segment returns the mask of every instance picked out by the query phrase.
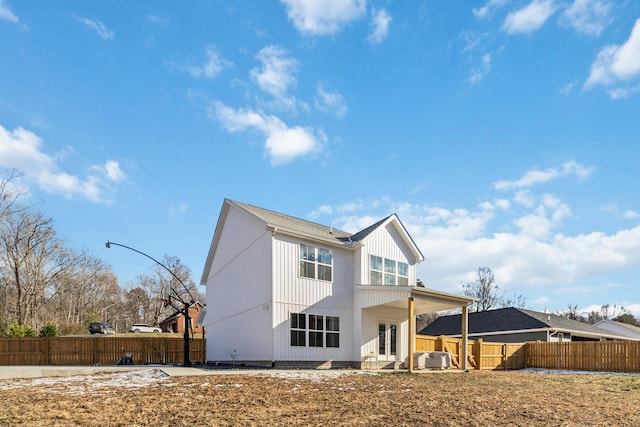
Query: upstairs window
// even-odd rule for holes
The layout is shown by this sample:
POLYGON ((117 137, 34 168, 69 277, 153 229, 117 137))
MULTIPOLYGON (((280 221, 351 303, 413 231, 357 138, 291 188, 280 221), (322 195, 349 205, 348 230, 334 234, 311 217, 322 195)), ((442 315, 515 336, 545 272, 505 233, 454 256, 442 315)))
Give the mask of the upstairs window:
POLYGON ((373 255, 370 255, 370 284, 375 285, 398 286, 409 286, 409 265, 406 263, 373 255))
POLYGON ((332 281, 332 251, 328 249, 312 246, 313 245, 299 244, 299 255, 300 259, 299 264, 299 273, 301 277, 316 279, 326 281, 332 281))

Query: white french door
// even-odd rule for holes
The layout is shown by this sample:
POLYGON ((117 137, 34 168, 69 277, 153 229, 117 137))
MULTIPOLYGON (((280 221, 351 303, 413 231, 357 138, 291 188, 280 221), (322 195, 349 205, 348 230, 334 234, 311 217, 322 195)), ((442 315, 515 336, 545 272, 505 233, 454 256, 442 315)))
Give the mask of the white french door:
POLYGON ((378 327, 378 360, 394 361, 397 359, 398 349, 398 327, 397 323, 380 321, 378 327))

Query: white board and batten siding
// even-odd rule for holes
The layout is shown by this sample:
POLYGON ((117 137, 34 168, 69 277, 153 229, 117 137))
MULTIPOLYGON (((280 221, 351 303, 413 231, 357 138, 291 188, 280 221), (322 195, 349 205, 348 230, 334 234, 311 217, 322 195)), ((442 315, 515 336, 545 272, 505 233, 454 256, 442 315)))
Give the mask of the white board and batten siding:
POLYGON ((398 327, 398 351, 395 358, 390 358, 401 362, 408 353, 407 339, 403 338, 408 336, 408 323, 406 310, 386 307, 374 307, 372 308, 361 310, 362 320, 362 341, 359 350, 362 355, 378 352, 378 326, 380 322, 387 323, 395 323, 398 327))
POLYGON ((409 284, 416 284, 416 270, 415 266, 417 261, 392 223, 389 223, 385 226, 379 228, 366 237, 363 242, 363 246, 358 251, 359 260, 360 266, 359 266, 361 281, 357 284, 370 284, 369 273, 370 255, 373 255, 406 263, 409 265, 409 284))
POLYGON ((206 296, 207 312, 205 320, 207 335, 207 359, 214 361, 245 360, 271 360, 273 342, 272 338, 271 279, 271 233, 266 230, 264 224, 239 209, 231 209, 228 213, 221 233, 217 252, 207 276, 206 287, 206 296))
POLYGON ((353 276, 353 252, 350 250, 302 240, 282 235, 276 235, 273 241, 273 264, 274 346, 274 360, 317 361, 337 360, 341 361, 352 360, 352 318, 354 277, 353 276), (290 313, 300 313, 340 317, 340 346, 336 348, 321 348, 290 346, 290 313), (332 281, 326 281, 299 277, 299 247, 300 243, 331 249, 333 262, 332 281))

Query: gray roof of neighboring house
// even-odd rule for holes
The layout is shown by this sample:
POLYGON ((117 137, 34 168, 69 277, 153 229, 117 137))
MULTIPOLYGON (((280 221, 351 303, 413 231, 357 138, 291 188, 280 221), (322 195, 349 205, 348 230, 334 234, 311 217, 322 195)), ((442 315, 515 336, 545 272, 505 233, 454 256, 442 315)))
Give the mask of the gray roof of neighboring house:
POLYGON ((596 323, 595 326, 601 327, 603 329, 610 330, 607 325, 615 326, 626 331, 622 334, 629 334, 628 336, 636 338, 640 335, 640 327, 630 324, 616 321, 608 319, 604 319, 596 323))
MULTIPOLYGON (((539 312, 511 307, 500 309, 469 313, 468 322, 468 334, 474 334, 521 331, 528 330, 553 329, 570 332, 574 335, 584 334, 588 336, 618 337, 608 331, 588 324, 565 318, 555 314, 539 312)), ((446 335, 461 335, 461 315, 453 315, 440 317, 423 329, 420 334, 433 336, 446 335)))

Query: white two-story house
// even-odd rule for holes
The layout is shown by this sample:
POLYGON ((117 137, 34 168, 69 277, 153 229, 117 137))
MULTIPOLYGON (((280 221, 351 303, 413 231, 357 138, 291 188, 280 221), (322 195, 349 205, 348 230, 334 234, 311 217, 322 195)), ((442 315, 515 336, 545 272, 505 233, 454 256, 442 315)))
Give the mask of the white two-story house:
POLYGON ((416 287, 416 264, 423 260, 423 256, 396 215, 391 215, 354 234, 225 198, 204 268, 201 283, 206 286, 206 314, 204 321, 207 336, 206 353, 208 362, 231 362, 262 366, 311 368, 360 367, 365 358, 379 367, 399 368, 407 357, 413 357, 415 337, 415 314, 460 308, 463 314, 462 327, 466 337, 467 306, 475 300, 470 298, 416 287))

